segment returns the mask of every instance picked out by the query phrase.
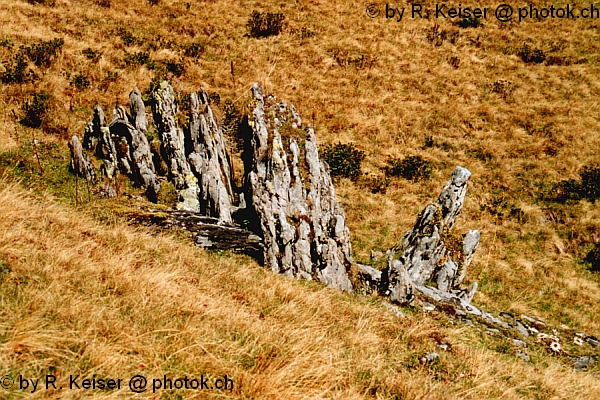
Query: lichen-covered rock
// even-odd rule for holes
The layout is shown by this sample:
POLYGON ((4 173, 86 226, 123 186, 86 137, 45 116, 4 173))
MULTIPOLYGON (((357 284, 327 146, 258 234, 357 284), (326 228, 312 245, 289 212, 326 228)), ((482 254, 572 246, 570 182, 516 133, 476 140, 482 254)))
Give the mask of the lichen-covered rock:
POLYGON ((327 166, 319 158, 314 130, 309 126, 301 132, 302 122, 295 110, 284 102, 277 103, 273 97, 264 95, 260 86, 255 82, 252 90, 256 105, 249 122, 251 130, 250 146, 251 156, 247 165, 246 178, 249 183, 249 205, 258 217, 264 242, 264 264, 274 271, 292 277, 304 279, 315 279, 337 289, 352 291, 353 287, 347 274, 352 264, 350 238, 343 209, 336 201, 335 192, 327 166), (304 141, 303 160, 297 138, 304 141))
POLYGON ((192 170, 198 180, 199 196, 199 212, 203 215, 217 218, 224 222, 231 222, 233 209, 232 203, 233 195, 231 184, 230 162, 226 150, 222 132, 215 120, 208 101, 208 94, 203 88, 197 93, 190 94, 190 114, 189 118, 190 124, 186 137, 189 141, 192 151, 187 157, 192 170))
POLYGON ((97 104, 94 108, 94 114, 92 120, 85 129, 84 134, 84 140, 83 147, 91 151, 102 163, 100 169, 102 175, 112 180, 117 169, 117 152, 116 147, 105 121, 105 116, 101 106, 97 104))
POLYGON ((79 176, 84 178, 90 182, 96 182, 96 177, 94 167, 88 155, 83 148, 81 143, 79 139, 76 135, 73 135, 69 146, 71 153, 71 160, 70 167, 72 172, 79 176))
POLYGON ((409 277, 406 267, 400 260, 394 259, 394 253, 391 249, 387 254, 387 267, 382 272, 382 282, 386 282, 386 288, 380 293, 392 301, 398 303, 411 303, 414 297, 414 284, 409 277))
POLYGON ((111 122, 108 127, 112 137, 118 138, 116 141, 117 157, 119 165, 124 173, 128 174, 133 181, 146 189, 146 193, 149 200, 156 201, 160 187, 153 163, 152 155, 148 141, 145 134, 148 125, 144 106, 141 95, 136 88, 130 93, 130 107, 132 114, 128 116, 124 107, 120 106, 115 109, 114 118, 111 122))
POLYGON ((89 151, 95 152, 99 141, 101 132, 100 131, 101 127, 106 126, 104 114, 102 109, 98 104, 94 108, 94 115, 92 120, 87 126, 84 131, 83 146, 86 150, 91 150, 89 151))
POLYGON ((168 82, 162 81, 153 92, 153 102, 152 107, 154 122, 156 126, 166 154, 169 171, 169 177, 179 194, 179 202, 176 208, 185 210, 198 212, 200 209, 200 203, 198 199, 199 190, 198 181, 191 169, 185 153, 185 143, 183 130, 178 126, 176 115, 178 111, 173 89, 168 82))
POLYGON ((470 302, 477 287, 475 284, 467 291, 459 288, 479 242, 480 235, 478 231, 469 231, 464 237, 462 245, 457 244, 457 240, 450 232, 462 208, 470 172, 465 168, 457 167, 449 181, 442 191, 436 203, 429 204, 419 216, 412 230, 408 232, 392 250, 392 255, 398 251, 399 256, 388 260, 388 267, 383 271, 381 293, 400 303, 412 301, 411 286, 420 286, 429 281, 436 282, 438 291, 457 294, 463 301, 470 302))

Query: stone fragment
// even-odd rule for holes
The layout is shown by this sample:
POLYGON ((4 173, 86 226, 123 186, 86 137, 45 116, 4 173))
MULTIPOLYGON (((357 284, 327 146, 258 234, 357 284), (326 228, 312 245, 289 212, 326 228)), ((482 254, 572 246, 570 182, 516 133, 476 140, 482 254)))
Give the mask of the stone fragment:
POLYGON ((471 301, 477 288, 477 283, 472 284, 468 291, 459 288, 466 274, 467 269, 472 260, 480 239, 480 233, 475 230, 468 231, 463 240, 462 248, 458 249, 454 246, 449 251, 448 246, 455 241, 449 234, 462 208, 470 172, 464 168, 458 166, 454 171, 451 178, 442 191, 436 203, 429 204, 418 217, 413 228, 405 235, 392 250, 392 253, 399 252, 399 256, 393 256, 394 260, 388 260, 388 265, 382 274, 382 293, 394 301, 401 302, 410 301, 410 285, 422 286, 424 282, 433 280, 437 284, 437 288, 440 292, 455 293, 467 304, 471 301), (461 251, 456 260, 452 258, 457 251, 461 251))
POLYGON ((517 350, 516 352, 516 356, 520 358, 526 362, 529 362, 530 360, 530 356, 525 352, 521 350, 517 350))
POLYGON ((525 328, 524 324, 523 326, 520 322, 517 322, 516 325, 517 330, 521 336, 526 337, 530 336, 529 335, 529 331, 525 328))
POLYGON ((527 347, 527 343, 521 340, 517 339, 513 339, 513 344, 518 347, 527 347))
POLYGON ((102 185, 100 185, 99 190, 100 195, 111 198, 117 197, 117 193, 115 189, 110 185, 106 184, 102 185))
POLYGON ((437 352, 433 352, 425 355, 421 360, 421 362, 426 364, 431 363, 438 359, 439 359, 439 355, 437 352))
POLYGON ((596 361, 593 357, 589 356, 581 356, 583 357, 578 357, 574 359, 574 370, 577 371, 586 371, 592 367, 595 363, 596 361))
POLYGON ((403 318, 405 317, 404 313, 399 309, 395 306, 385 301, 382 301, 382 305, 388 309, 395 315, 398 317, 403 318))

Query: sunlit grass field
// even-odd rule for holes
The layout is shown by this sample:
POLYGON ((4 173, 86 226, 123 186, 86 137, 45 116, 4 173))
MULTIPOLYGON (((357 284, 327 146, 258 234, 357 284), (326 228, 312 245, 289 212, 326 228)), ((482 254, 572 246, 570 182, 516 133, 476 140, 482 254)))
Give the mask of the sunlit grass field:
MULTIPOLYGON (((553 202, 548 195, 561 180, 578 180, 584 166, 598 166, 600 48, 598 19, 532 19, 502 23, 487 17, 478 26, 462 27, 460 19, 385 19, 385 3, 376 3, 381 13, 373 19, 366 14, 367 3, 335 1, 250 2, 141 0, 28 2, 1 0, 0 5, 0 168, 3 175, 0 232, 0 260, 2 267, 0 362, 6 373, 40 378, 51 371, 64 380, 73 373, 110 377, 217 374, 232 376, 236 385, 232 392, 160 392, 153 397, 310 398, 597 398, 599 368, 573 373, 569 353, 554 357, 542 348, 529 349, 531 363, 522 361, 509 341, 486 334, 478 328, 454 324, 446 315, 406 309, 407 319, 397 319, 375 299, 339 293, 312 283, 291 281, 262 270, 253 260, 236 255, 202 252, 184 239, 125 226, 124 210, 131 209, 130 198, 102 199, 80 179, 76 200, 74 178, 68 171, 68 139, 75 134, 81 137, 97 102, 110 114, 114 105, 125 104, 134 85, 145 93, 152 82, 165 76, 183 95, 202 86, 221 101, 213 107, 220 121, 226 120, 226 103, 245 111, 252 82, 259 81, 269 93, 293 103, 305 121, 313 124, 322 150, 329 144, 350 143, 365 153, 360 180, 336 179, 337 195, 345 207, 356 261, 371 265, 370 250, 386 251, 411 227, 418 213, 436 197, 457 164, 473 173, 465 206, 454 230, 479 229, 482 240, 464 283, 480 282, 473 303, 493 313, 527 314, 559 326, 600 336, 600 278, 584 260, 600 236, 600 208, 591 200, 553 202), (432 166, 431 177, 418 180, 384 176, 389 160, 419 155, 432 166), (284 14, 284 25, 280 34, 262 38, 252 37, 248 23, 253 11, 284 14), (37 129, 20 124, 39 95, 45 96, 46 111, 37 129), (41 42, 64 41, 48 60, 32 57, 41 42), (439 363, 424 366, 418 359, 431 350, 441 353, 439 363), (452 343, 451 352, 439 351, 439 341, 452 343), (24 63, 22 80, 17 75, 19 62, 24 63), (376 182, 384 182, 384 190, 374 190, 376 182)), ((127 397, 131 392, 42 392, 31 394, 40 397, 127 397)), ((121 193, 138 193, 123 179, 121 193)), ((497 4, 484 0, 471 6, 494 8, 497 4)), ((408 3, 388 4, 395 7, 411 7, 408 3)), ((428 1, 422 7, 434 9, 436 4, 428 1)))

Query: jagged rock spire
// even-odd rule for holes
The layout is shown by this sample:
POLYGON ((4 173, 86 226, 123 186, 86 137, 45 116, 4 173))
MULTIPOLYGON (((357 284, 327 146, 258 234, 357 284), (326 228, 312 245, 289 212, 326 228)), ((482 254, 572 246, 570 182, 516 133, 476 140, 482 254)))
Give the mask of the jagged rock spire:
POLYGON ((255 82, 252 91, 256 104, 249 121, 251 130, 250 147, 251 155, 250 170, 246 171, 249 188, 250 207, 258 217, 264 242, 264 264, 274 271, 293 277, 305 279, 315 279, 335 288, 347 291, 353 291, 347 272, 352 265, 350 236, 343 209, 336 201, 335 192, 327 166, 319 158, 314 130, 309 126, 302 130, 302 122, 294 108, 283 102, 278 102, 271 96, 265 96, 259 84, 255 82), (303 149, 298 144, 298 139, 304 142, 303 149))
POLYGON ((232 185, 230 180, 231 174, 230 162, 226 152, 225 143, 222 131, 216 122, 209 104, 208 95, 202 88, 198 93, 191 93, 190 100, 189 130, 186 134, 186 140, 193 151, 187 157, 192 170, 198 180, 199 212, 204 215, 216 218, 223 222, 232 222, 233 205, 232 204, 233 198, 232 185))
POLYGON ((466 168, 456 167, 451 178, 442 191, 436 203, 429 204, 418 217, 413 228, 404 236, 394 248, 389 251, 387 267, 380 273, 364 266, 359 266, 359 274, 365 283, 366 291, 371 292, 377 291, 381 295, 399 303, 406 303, 412 300, 414 292, 418 291, 427 296, 434 292, 438 298, 449 298, 456 297, 458 301, 467 304, 471 301, 477 287, 476 282, 468 291, 459 287, 465 277, 466 271, 472 260, 480 238, 479 231, 469 230, 463 239, 462 244, 451 234, 451 230, 463 206, 468 180, 471 174, 466 168), (435 282, 437 288, 423 286, 428 282, 435 282))

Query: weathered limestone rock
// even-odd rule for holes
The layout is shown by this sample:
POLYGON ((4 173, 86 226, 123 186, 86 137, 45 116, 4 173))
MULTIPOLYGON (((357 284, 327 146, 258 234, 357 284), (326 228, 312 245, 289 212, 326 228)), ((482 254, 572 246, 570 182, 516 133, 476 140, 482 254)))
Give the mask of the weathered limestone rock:
POLYGON ((106 177, 112 179, 117 169, 117 154, 116 147, 105 121, 105 115, 99 104, 94 107, 94 114, 92 120, 85 129, 84 134, 84 148, 91 151, 98 159, 102 160, 101 168, 101 174, 106 177))
POLYGON ((79 176, 84 178, 90 182, 96 182, 96 177, 93 165, 87 153, 85 152, 79 139, 76 135, 73 135, 69 146, 71 153, 71 162, 70 167, 72 172, 79 176))
POLYGON ((116 147, 119 163, 123 171, 129 175, 131 179, 139 185, 146 188, 148 200, 155 201, 160 188, 154 166, 150 147, 146 135, 148 125, 144 105, 139 92, 136 87, 130 94, 130 101, 131 117, 128 116, 124 107, 120 106, 115 109, 113 121, 109 125, 109 130, 112 136, 118 138, 116 147))
POLYGON ((190 95, 191 108, 189 118, 190 124, 189 131, 185 134, 192 152, 188 156, 189 165, 198 180, 199 196, 199 212, 203 215, 217 218, 223 222, 231 223, 233 208, 232 203, 233 195, 231 183, 230 161, 226 151, 225 144, 222 132, 215 120, 211 109, 208 103, 208 95, 205 90, 201 89, 198 94, 194 93, 190 95))
POLYGON ((185 144, 183 131, 178 125, 176 117, 178 109, 175 99, 174 92, 170 84, 163 80, 155 89, 153 93, 153 103, 152 108, 154 121, 168 159, 169 177, 177 190, 179 195, 179 202, 176 207, 180 209, 198 212, 200 211, 200 203, 198 199, 199 190, 198 185, 198 181, 192 172, 185 153, 185 144))
POLYGON ((137 184, 146 188, 148 197, 151 201, 155 201, 160 188, 155 170, 151 151, 146 136, 148 125, 145 109, 139 90, 135 88, 130 94, 130 103, 131 117, 123 106, 117 106, 113 112, 113 121, 106 127, 104 112, 99 105, 95 105, 93 118, 86 128, 84 138, 85 148, 94 152, 97 158, 102 160, 101 173, 109 179, 113 178, 118 170, 127 175, 137 184))
POLYGON ((465 276, 466 271, 472 260, 480 238, 479 231, 470 231, 465 235, 461 244, 450 232, 462 208, 470 172, 462 167, 457 167, 449 181, 442 191, 436 203, 429 204, 419 216, 414 226, 387 255, 388 259, 387 267, 382 271, 377 273, 371 268, 359 265, 358 272, 365 293, 377 293, 397 303, 411 303, 415 292, 439 302, 451 303, 469 312, 468 306, 474 295, 477 288, 476 282, 467 290, 459 288, 465 276), (425 285, 426 282, 435 282, 437 288, 425 285))
POLYGON ((343 209, 335 200, 335 192, 327 166, 319 160, 315 134, 311 126, 300 132, 302 122, 295 110, 284 102, 277 103, 273 97, 264 95, 260 86, 255 82, 252 91, 257 104, 250 118, 251 136, 248 148, 251 153, 247 167, 248 196, 249 206, 258 217, 264 242, 264 263, 268 268, 291 277, 311 280, 315 279, 337 289, 352 291, 352 285, 347 274, 352 264, 350 238, 343 209), (297 139, 305 140, 302 162, 297 139), (291 168, 287 159, 291 157, 291 168))
POLYGON ((413 283, 410 279, 405 265, 399 260, 394 259, 394 251, 387 251, 387 267, 382 272, 382 281, 388 283, 387 289, 385 294, 394 302, 399 303, 408 303, 412 302, 414 295, 413 283))

